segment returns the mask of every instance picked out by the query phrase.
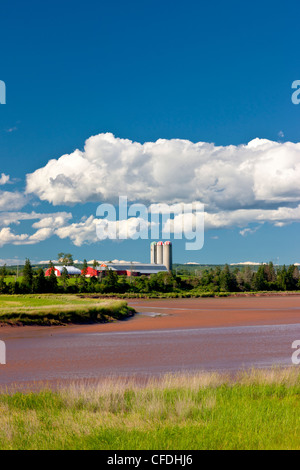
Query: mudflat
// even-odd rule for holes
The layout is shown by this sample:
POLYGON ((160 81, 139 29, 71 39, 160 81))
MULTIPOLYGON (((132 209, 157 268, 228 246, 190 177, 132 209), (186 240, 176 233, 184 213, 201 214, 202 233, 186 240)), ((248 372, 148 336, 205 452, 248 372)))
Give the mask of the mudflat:
POLYGON ((102 324, 59 326, 51 327, 44 326, 4 327, 0 328, 0 339, 6 341, 7 351, 7 364, 0 367, 0 387, 15 384, 19 387, 39 381, 55 382, 79 380, 97 380, 103 377, 113 375, 120 377, 136 376, 141 377, 177 372, 190 372, 200 370, 234 371, 244 367, 270 367, 274 365, 291 365, 292 342, 300 338, 300 295, 287 296, 210 298, 185 299, 141 300, 135 299, 128 302, 138 312, 134 317, 124 321, 102 324))
POLYGON ((103 331, 132 331, 160 329, 193 328, 262 325, 275 325, 300 323, 300 295, 280 295, 267 297, 238 297, 216 298, 176 299, 161 299, 141 300, 135 299, 128 302, 139 314, 127 321, 110 324, 83 326, 73 326, 74 331, 98 332, 103 331))
POLYGON ((71 325, 60 327, 29 326, 19 327, 1 326, 0 337, 19 336, 26 335, 31 331, 54 330, 56 334, 63 333, 89 332, 132 331, 160 329, 193 328, 262 325, 275 325, 300 323, 300 295, 288 295, 242 297, 208 298, 174 299, 158 299, 144 300, 134 299, 127 301, 136 311, 138 315, 128 320, 103 324, 79 325, 71 325))

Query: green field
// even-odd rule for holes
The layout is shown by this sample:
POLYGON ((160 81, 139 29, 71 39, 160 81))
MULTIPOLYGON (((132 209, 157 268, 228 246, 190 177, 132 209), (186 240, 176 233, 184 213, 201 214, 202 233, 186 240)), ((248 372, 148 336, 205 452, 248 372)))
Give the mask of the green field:
POLYGON ((74 385, 56 392, 47 390, 36 393, 0 394, 0 449, 57 449, 162 450, 233 449, 300 449, 300 420, 299 416, 300 376, 298 367, 284 370, 254 371, 242 374, 234 381, 216 374, 203 373, 195 376, 170 376, 141 386, 136 383, 110 379, 104 380, 97 385, 74 385))
POLYGON ((57 325, 61 324, 74 323, 104 322, 124 319, 134 314, 134 309, 130 308, 125 301, 107 300, 103 300, 88 298, 82 295, 58 294, 59 295, 51 294, 31 294, 27 295, 0 295, 0 323, 19 324, 57 325))

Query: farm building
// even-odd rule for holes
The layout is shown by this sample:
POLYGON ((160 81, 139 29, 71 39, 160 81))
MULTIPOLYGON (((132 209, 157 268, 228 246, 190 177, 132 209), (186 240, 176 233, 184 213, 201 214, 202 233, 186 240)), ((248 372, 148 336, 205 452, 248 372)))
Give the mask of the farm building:
MULTIPOLYGON (((73 266, 54 266, 54 271, 56 276, 59 277, 60 277, 64 268, 67 270, 69 276, 74 276, 79 275, 81 274, 81 270, 73 266)), ((51 268, 50 268, 45 272, 45 276, 50 276, 51 272, 51 268)))
POLYGON ((99 276, 100 272, 100 271, 91 267, 87 267, 86 270, 82 269, 81 274, 83 275, 85 270, 85 276, 88 277, 95 277, 99 276))
MULTIPOLYGON (((86 277, 98 276, 102 273, 104 273, 108 270, 115 271, 118 275, 133 276, 147 275, 156 274, 159 272, 167 272, 167 269, 165 265, 152 264, 128 263, 104 263, 99 266, 98 270, 88 267, 86 271, 86 277)), ((83 274, 83 269, 81 273, 83 274)))
MULTIPOLYGON (((114 271, 119 275, 130 276, 138 276, 156 274, 160 272, 168 272, 172 270, 172 243, 168 241, 164 242, 161 241, 157 243, 155 242, 151 242, 150 249, 151 263, 147 264, 134 262, 101 262, 100 266, 96 269, 90 266, 85 269, 80 270, 74 266, 55 266, 54 268, 56 276, 60 277, 64 268, 65 267, 69 276, 84 275, 87 277, 98 277, 105 274, 107 270, 114 271)), ((51 272, 50 267, 45 274, 46 276, 50 276, 51 272)))
POLYGON ((154 264, 127 263, 121 263, 117 264, 113 263, 109 263, 102 265, 99 269, 103 271, 109 269, 117 272, 118 275, 136 276, 143 275, 147 275, 156 274, 160 272, 167 272, 167 268, 163 265, 154 264))

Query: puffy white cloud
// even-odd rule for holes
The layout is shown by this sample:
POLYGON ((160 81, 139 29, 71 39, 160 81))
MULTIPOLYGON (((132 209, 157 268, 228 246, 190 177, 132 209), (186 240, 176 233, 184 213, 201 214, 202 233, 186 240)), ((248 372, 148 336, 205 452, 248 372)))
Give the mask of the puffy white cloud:
POLYGON ((55 233, 59 238, 64 239, 69 238, 76 246, 80 246, 85 243, 92 243, 98 241, 96 230, 96 220, 92 215, 87 219, 83 219, 78 223, 69 224, 61 227, 56 230, 55 233))
POLYGON ((41 200, 49 201, 55 205, 81 203, 92 201, 112 200, 119 195, 127 195, 129 200, 171 203, 181 201, 187 202, 197 200, 205 203, 209 211, 264 206, 271 203, 300 202, 300 143, 280 143, 262 139, 255 139, 246 145, 232 146, 218 146, 203 142, 193 143, 187 140, 174 139, 170 140, 160 139, 155 142, 147 142, 142 144, 125 139, 115 138, 111 133, 95 135, 87 140, 83 151, 77 150, 56 160, 50 160, 46 166, 27 176, 27 192, 36 194, 41 200))
POLYGON ((245 228, 239 231, 240 235, 244 236, 244 237, 248 235, 253 234, 261 227, 259 226, 257 226, 253 228, 245 228))
POLYGON ((71 219, 72 218, 72 214, 71 213, 61 212, 62 213, 46 214, 36 214, 38 215, 40 220, 32 225, 33 228, 40 229, 50 228, 54 230, 65 225, 67 221, 71 219))
POLYGON ((221 211, 213 213, 205 212, 186 213, 180 212, 172 218, 168 218, 165 222, 163 227, 164 231, 176 234, 180 234, 184 228, 186 229, 190 226, 192 231, 197 227, 201 229, 204 216, 204 224, 205 230, 212 229, 218 229, 236 227, 247 227, 250 223, 257 224, 255 228, 245 228, 239 232, 242 235, 250 234, 256 232, 261 225, 266 222, 270 222, 276 226, 280 227, 291 223, 300 221, 300 203, 296 208, 285 207, 281 207, 277 209, 243 209, 228 211, 221 211))
POLYGON ((0 247, 7 244, 14 244, 16 245, 27 244, 28 238, 29 236, 26 234, 22 234, 20 235, 12 233, 11 229, 9 227, 5 227, 0 230, 0 247))
POLYGON ((25 260, 23 258, 23 260, 16 258, 9 258, 5 259, 0 259, 0 266, 5 266, 3 265, 12 266, 23 265, 25 264, 25 260))
MULTIPOLYGON (((253 233, 266 221, 270 222, 277 226, 282 226, 300 220, 300 205, 295 208, 281 208, 273 210, 260 210, 256 209, 248 210, 244 209, 233 211, 222 211, 213 214, 205 212, 187 213, 179 213, 172 218, 167 218, 163 226, 164 231, 173 234, 177 236, 183 233, 183 237, 195 232, 195 228, 202 229, 203 215, 206 229, 213 229, 237 227, 247 227, 248 223, 257 224, 255 228, 245 228, 240 231, 241 235, 253 233)), ((84 218, 79 222, 64 225, 53 230, 53 234, 57 235, 61 239, 69 238, 77 247, 87 243, 93 243, 107 238, 106 233, 110 234, 109 238, 118 240, 119 239, 133 238, 143 232, 154 227, 151 223, 149 214, 149 221, 137 217, 133 217, 127 220, 113 221, 98 219, 93 216, 88 218, 84 218)), ((152 205, 154 212, 158 209, 152 205)), ((173 205, 173 209, 181 207, 173 205)))
MULTIPOLYGON (((300 143, 280 143, 262 139, 255 139, 245 145, 216 146, 205 142, 193 143, 187 140, 174 139, 170 140, 160 139, 155 142, 140 143, 118 138, 109 133, 93 136, 87 140, 83 151, 77 150, 56 160, 50 160, 46 166, 28 175, 26 193, 33 193, 43 200, 56 205, 106 201, 117 202, 118 195, 126 195, 129 201, 146 202, 154 214, 161 211, 166 214, 170 211, 175 213, 174 220, 164 220, 164 230, 179 235, 184 223, 200 227, 201 212, 192 214, 194 209, 192 201, 199 201, 205 204, 205 229, 239 227, 241 236, 253 233, 264 223, 269 222, 279 227, 300 220, 300 143), (182 204, 186 213, 181 214, 182 204), (158 204, 169 204, 170 207, 158 204)), ((99 241, 96 230, 102 225, 93 215, 71 223, 72 214, 65 212, 46 214, 16 212, 28 202, 27 196, 20 192, 0 191, 0 226, 4 227, 0 232, 0 247, 7 243, 20 244, 33 244, 55 235, 62 239, 70 239, 76 246, 99 241), (34 234, 15 234, 8 227, 26 220, 33 220, 34 234)), ((109 233, 116 232, 116 238, 125 239, 150 228, 150 221, 143 225, 141 217, 133 217, 119 221, 107 221, 109 233)), ((9 182, 9 175, 1 174, 0 185, 9 182)), ((158 226, 156 221, 151 227, 158 226)))
POLYGON ((28 198, 22 193, 17 191, 16 192, 2 191, 1 189, 0 194, 0 211, 5 211, 18 210, 25 206, 28 202, 28 198))
POLYGON ((0 226, 8 226, 14 224, 19 225, 22 221, 39 219, 39 221, 33 224, 33 228, 38 228, 51 227, 55 228, 64 225, 68 220, 72 218, 72 214, 65 212, 59 212, 52 214, 35 213, 34 211, 30 213, 22 212, 0 212, 0 226))
POLYGON ((77 246, 87 243, 94 243, 100 240, 104 240, 108 238, 113 239, 125 239, 134 237, 143 230, 147 230, 151 222, 147 222, 139 217, 133 217, 127 220, 113 221, 94 218, 94 216, 90 216, 88 219, 84 218, 78 223, 69 224, 55 230, 55 234, 62 239, 68 238, 77 246))
MULTIPOLYGON (((62 239, 69 239, 75 246, 81 246, 85 244, 94 243, 107 238, 116 239, 139 238, 139 234, 143 234, 142 238, 148 238, 148 229, 152 239, 156 237, 156 224, 151 222, 150 211, 147 220, 137 217, 131 217, 127 220, 116 221, 99 219, 92 215, 88 218, 84 217, 78 222, 69 223, 73 215, 64 211, 52 214, 44 214, 15 212, 17 213, 0 213, 0 226, 7 225, 0 232, 0 246, 7 244, 22 245, 35 244, 45 240, 55 235, 62 239), (39 219, 31 225, 36 231, 32 234, 16 234, 7 226, 25 220, 33 220, 39 219)), ((276 209, 243 209, 228 211, 221 211, 214 213, 191 212, 193 204, 185 204, 185 212, 181 212, 183 203, 170 206, 170 210, 176 213, 173 217, 166 217, 163 224, 163 232, 173 234, 176 239, 195 234, 195 228, 199 233, 203 226, 203 217, 205 229, 214 229, 240 227, 240 234, 244 236, 255 232, 264 222, 269 222, 279 227, 300 220, 300 203, 296 208, 284 207, 276 209), (248 224, 256 224, 255 227, 248 228, 248 224)), ((162 209, 161 205, 151 205, 152 211, 156 213, 162 209)), ((166 205, 163 208, 166 212, 166 205)))
POLYGON ((56 230, 60 227, 67 224, 68 220, 72 218, 72 214, 64 212, 49 214, 41 214, 33 212, 29 213, 17 212, 6 212, 4 213, 0 213, 0 226, 4 227, 0 231, 0 245, 1 247, 7 244, 20 245, 30 245, 38 243, 47 239, 54 235, 56 230), (13 232, 9 226, 13 224, 19 225, 22 221, 31 220, 35 220, 39 218, 38 222, 33 223, 32 228, 37 230, 32 234, 22 233, 24 234, 17 234, 13 232))
POLYGON ((54 234, 53 229, 47 228, 37 230, 34 234, 31 235, 26 233, 22 234, 16 234, 12 232, 10 227, 5 227, 0 230, 0 247, 8 244, 19 245, 32 245, 38 243, 47 239, 54 234))
POLYGON ((8 183, 10 179, 10 176, 8 175, 4 175, 6 174, 2 173, 0 179, 0 185, 4 185, 8 183))
POLYGON ((261 224, 265 222, 273 223, 276 226, 283 226, 291 223, 300 221, 300 206, 299 204, 296 208, 286 207, 281 207, 277 209, 243 209, 232 211, 221 211, 217 213, 205 213, 205 229, 216 228, 226 228, 235 226, 240 227, 245 227, 250 223, 254 223, 261 224))

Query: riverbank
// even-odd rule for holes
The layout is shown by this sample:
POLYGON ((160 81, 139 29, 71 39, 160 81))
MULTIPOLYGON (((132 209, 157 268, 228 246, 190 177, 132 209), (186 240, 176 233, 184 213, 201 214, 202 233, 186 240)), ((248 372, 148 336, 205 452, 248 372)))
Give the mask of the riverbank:
POLYGON ((254 297, 275 297, 300 296, 300 291, 256 291, 234 292, 212 292, 208 291, 206 292, 182 291, 182 292, 160 293, 162 292, 140 293, 126 293, 118 294, 114 293, 100 294, 90 293, 92 294, 78 294, 81 298, 102 299, 120 299, 124 300, 139 299, 151 300, 158 299, 186 299, 193 298, 191 299, 204 298, 216 298, 239 297, 243 298, 254 297))
POLYGON ((154 449, 169 450, 232 449, 299 449, 300 422, 299 416, 300 375, 298 367, 284 369, 262 370, 240 373, 233 379, 223 374, 209 373, 168 375, 142 384, 129 380, 108 379, 99 381, 97 385, 75 384, 56 391, 44 390, 37 393, 10 393, 0 394, 0 449, 50 449, 149 450, 154 449))
POLYGON ((0 339, 6 343, 7 353, 7 364, 1 368, 0 386, 4 387, 14 383, 20 390, 26 382, 29 386, 37 382, 50 382, 80 380, 93 380, 113 375, 120 377, 136 376, 140 378, 157 376, 165 373, 188 372, 203 370, 233 371, 254 366, 259 367, 271 367, 276 364, 284 366, 291 364, 292 343, 300 337, 300 296, 285 297, 218 298, 196 299, 133 300, 128 303, 137 313, 126 321, 116 321, 109 323, 83 324, 60 326, 44 326, 4 327, 0 329, 0 339))
POLYGON ((234 296, 223 298, 157 299, 127 299, 128 305, 134 308, 137 313, 128 322, 116 323, 112 325, 93 325, 82 327, 78 325, 71 328, 74 333, 84 332, 89 333, 142 331, 176 329, 234 327, 293 324, 300 323, 300 294, 291 296, 234 296))
POLYGON ((12 326, 39 325, 48 326, 74 324, 105 323, 128 318, 134 315, 134 309, 128 306, 127 301, 108 299, 104 300, 83 298, 76 295, 53 294, 45 295, 30 294, 32 295, 0 295, 0 327, 9 325, 12 326))

